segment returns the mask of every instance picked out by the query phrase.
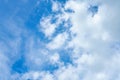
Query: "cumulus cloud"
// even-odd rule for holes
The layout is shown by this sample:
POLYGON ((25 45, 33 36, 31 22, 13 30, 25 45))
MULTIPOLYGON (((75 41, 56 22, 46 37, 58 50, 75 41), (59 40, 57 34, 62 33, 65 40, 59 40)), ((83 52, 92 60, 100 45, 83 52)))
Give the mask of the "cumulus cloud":
MULTIPOLYGON (((2 61, 0 64, 0 68, 7 71, 0 71, 0 72, 5 74, 12 78, 13 79, 24 80, 28 79, 39 80, 119 80, 120 78, 120 68, 119 70, 120 64, 120 44, 119 29, 120 31, 119 22, 120 20, 119 15, 120 11, 119 10, 119 3, 120 1, 113 1, 105 0, 107 1, 97 0, 90 1, 86 0, 85 1, 79 0, 68 0, 63 4, 59 1, 51 1, 52 5, 51 9, 53 13, 50 13, 50 14, 46 16, 42 16, 38 25, 37 29, 39 29, 37 33, 42 32, 48 40, 48 42, 42 42, 36 34, 31 34, 33 33, 29 32, 24 33, 25 37, 27 38, 24 45, 24 54, 21 55, 23 55, 25 59, 24 63, 28 69, 29 70, 21 74, 16 72, 17 73, 12 74, 10 70, 11 66, 7 67, 10 59, 9 60, 8 54, 4 54, 3 55, 4 51, 0 50, 0 60, 2 61), (62 64, 66 61, 62 60, 61 59, 61 54, 65 52, 63 51, 66 50, 67 55, 69 55, 71 59, 71 63, 66 64, 62 64), (62 30, 61 25, 65 30, 61 31, 61 32, 57 30, 62 30), (30 34, 31 35, 26 35, 26 34, 30 34), (45 69, 46 67, 47 65, 47 69, 45 69)), ((18 44, 20 46, 22 40, 20 35, 21 35, 23 29, 22 29, 17 33, 19 34, 15 34, 16 40, 14 39, 17 44, 10 42, 8 42, 12 49, 17 51, 18 50, 19 50, 18 44)), ((20 55, 18 56, 11 57, 15 59, 12 63, 14 63, 20 55)), ((0 79, 5 79, 5 80, 9 79, 0 74, 1 78, 0 79)), ((8 30, 14 31, 15 28, 17 27, 11 27, 13 28, 8 30)), ((6 51, 9 47, 5 47, 6 51)))
MULTIPOLYGON (((111 2, 109 1, 97 1, 93 2, 83 1, 75 1, 71 0, 66 2, 64 6, 59 9, 58 5, 60 5, 60 3, 54 3, 53 1, 53 10, 54 12, 60 10, 61 14, 60 15, 56 15, 57 19, 56 23, 54 24, 51 23, 52 19, 52 17, 47 17, 41 20, 40 23, 41 26, 43 31, 47 37, 52 36, 55 31, 61 22, 59 21, 65 21, 69 19, 71 23, 72 26, 70 27, 68 32, 61 33, 56 36, 47 44, 46 43, 46 48, 50 50, 52 52, 56 52, 64 48, 72 48, 71 55, 72 53, 72 60, 73 64, 70 64, 66 66, 61 64, 59 60, 60 56, 59 57, 59 51, 58 54, 48 55, 48 52, 46 56, 54 63, 57 63, 57 65, 61 65, 57 70, 55 70, 53 74, 50 74, 45 77, 44 78, 52 80, 56 79, 57 80, 80 80, 78 79, 85 80, 107 80, 114 79, 118 80, 120 72, 118 63, 119 64, 120 64, 119 59, 119 51, 115 49, 116 44, 114 44, 117 40, 119 43, 119 37, 118 33, 119 27, 119 20, 117 17, 120 15, 116 15, 119 13, 118 9, 116 5, 111 6, 111 2), (96 5, 98 6, 98 10, 97 13, 92 16, 89 13, 88 9, 90 5, 96 5), (66 12, 66 10, 71 10, 74 12, 72 13, 66 12), (69 41, 68 38, 70 34, 71 38, 69 41), (112 20, 115 19, 115 21, 112 20), (115 45, 114 46, 114 47, 111 46, 115 45), (96 4, 101 4, 99 5, 96 4)), ((39 56, 35 57, 33 53, 33 59, 31 60, 36 62, 36 59, 38 59, 38 64, 40 64, 40 61, 44 63, 41 57, 39 56)), ((32 79, 40 79, 40 77, 39 77, 41 73, 38 72, 37 75, 34 73, 31 74, 33 77, 32 79), (34 77, 34 76, 38 76, 36 77, 34 77)), ((45 74, 49 74, 46 71, 45 74)), ((40 52, 37 53, 41 53, 41 50, 40 52)), ((36 67, 41 66, 39 65, 36 67)), ((45 80, 42 78, 41 78, 41 79, 45 80)), ((30 73, 25 73, 28 74, 30 73)))
POLYGON ((58 72, 61 71, 61 73, 57 73, 55 74, 58 80, 71 80, 69 79, 76 80, 80 80, 78 79, 85 80, 91 80, 89 79, 98 80, 107 80, 114 79, 116 76, 116 80, 118 80, 120 72, 119 73, 119 68, 116 66, 114 65, 120 64, 119 61, 119 51, 114 49, 116 48, 114 47, 111 48, 111 47, 116 41, 120 42, 118 33, 119 27, 119 18, 116 17, 120 16, 118 14, 119 12, 117 8, 120 6, 116 4, 118 3, 114 3, 117 5, 110 6, 112 5, 110 1, 97 1, 93 2, 83 1, 73 1, 71 0, 67 2, 66 3, 64 7, 65 10, 71 9, 75 12, 71 14, 73 15, 68 14, 71 22, 72 26, 70 29, 71 36, 72 34, 73 36, 71 40, 70 40, 66 46, 66 48, 73 48, 73 55, 76 53, 81 55, 73 59, 74 65, 69 68, 69 66, 62 71, 61 70, 63 69, 59 69, 58 72), (96 4, 101 4, 96 6, 98 6, 98 12, 93 16, 90 15, 88 11, 89 6, 91 5, 95 5, 96 4), (87 52, 85 53, 79 54, 81 53, 79 49, 80 49, 82 48, 87 52), (78 67, 74 68, 74 66, 76 63, 78 67), (115 19, 114 21, 112 20, 115 19), (117 53, 115 52, 118 51, 117 53), (118 60, 117 62, 115 61, 118 60), (72 75, 74 74, 75 76, 72 75), (85 73, 84 71, 85 69, 85 73), (117 73, 116 71, 117 69, 117 73))
POLYGON ((40 29, 42 29, 42 30, 47 37, 53 36, 52 35, 55 31, 56 26, 57 28, 57 24, 53 24, 51 23, 52 17, 52 16, 44 18, 40 21, 40 26, 41 24, 40 29))
POLYGON ((63 45, 64 47, 65 42, 67 39, 68 35, 65 33, 64 33, 57 35, 53 40, 52 42, 51 40, 50 44, 49 42, 47 46, 49 49, 58 49, 62 47, 63 45))
POLYGON ((60 3, 56 1, 52 1, 52 11, 54 12, 58 11, 62 8, 60 3))
POLYGON ((53 80, 53 77, 50 73, 46 72, 42 72, 33 71, 29 72, 23 75, 20 79, 20 80, 23 79, 21 80, 31 79, 35 80, 39 79, 44 80, 53 80))

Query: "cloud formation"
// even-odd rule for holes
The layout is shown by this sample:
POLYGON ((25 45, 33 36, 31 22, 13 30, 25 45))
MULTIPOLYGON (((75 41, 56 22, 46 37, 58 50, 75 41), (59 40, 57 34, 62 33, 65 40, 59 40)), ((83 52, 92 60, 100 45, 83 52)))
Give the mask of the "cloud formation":
MULTIPOLYGON (((1 60, 0 67, 0 79, 5 80, 11 79, 12 80, 25 80, 29 79, 36 80, 119 80, 120 78, 120 42, 119 29, 120 31, 119 22, 120 20, 119 15, 120 11, 119 10, 120 5, 119 4, 119 0, 115 1, 113 1, 105 0, 107 1, 97 0, 90 1, 86 0, 85 1, 79 0, 70 0, 66 1, 63 5, 63 2, 57 1, 52 0, 50 3, 52 12, 50 14, 46 16, 43 15, 40 19, 40 21, 36 27, 35 25, 35 28, 39 29, 35 31, 33 30, 29 30, 24 23, 21 23, 25 25, 18 25, 20 24, 9 19, 11 28, 6 27, 0 34, 2 38, 0 43, 1 50, 0 51, 0 62, 1 60), (15 65, 21 66, 22 67, 12 68, 16 62, 19 62, 15 65), (42 39, 44 36, 43 42, 40 38, 42 32, 42 39), (10 33, 13 37, 6 36, 10 33), (21 63, 20 61, 22 58, 23 62, 21 63), (7 35, 4 33, 8 32, 8 34, 7 35), (24 26, 26 27, 18 27, 20 26, 24 26), (48 40, 45 43, 44 40, 48 40), (27 69, 23 71, 22 72, 23 69, 27 69)), ((7 23, 9 22, 4 22, 7 23)))

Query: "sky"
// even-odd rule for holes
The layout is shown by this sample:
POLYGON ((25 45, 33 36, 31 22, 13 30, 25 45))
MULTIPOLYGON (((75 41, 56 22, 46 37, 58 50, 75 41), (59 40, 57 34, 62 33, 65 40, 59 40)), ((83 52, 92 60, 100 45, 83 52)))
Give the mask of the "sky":
POLYGON ((120 80, 120 17, 120 13, 119 9, 120 5, 120 1, 118 0, 112 1, 114 0, 0 0, 0 80, 120 80))

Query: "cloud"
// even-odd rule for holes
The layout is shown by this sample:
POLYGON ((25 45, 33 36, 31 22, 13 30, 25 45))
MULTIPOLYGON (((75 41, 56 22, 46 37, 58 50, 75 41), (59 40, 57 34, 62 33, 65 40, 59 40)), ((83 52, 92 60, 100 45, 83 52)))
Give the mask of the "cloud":
MULTIPOLYGON (((73 60, 74 64, 71 66, 69 65, 63 69, 64 68, 60 68, 56 71, 55 75, 57 78, 57 80, 71 80, 69 79, 76 80, 80 80, 78 79, 85 80, 91 80, 89 79, 98 80, 106 80, 115 79, 113 78, 119 79, 119 73, 120 75, 119 68, 115 65, 120 64, 119 61, 115 62, 117 61, 115 60, 119 60, 119 51, 114 48, 116 47, 111 47, 116 41, 119 42, 119 32, 116 30, 119 30, 119 20, 117 17, 120 15, 117 15, 117 11, 119 14, 117 7, 119 7, 119 4, 116 8, 116 5, 111 6, 111 2, 107 1, 97 1, 94 3, 99 4, 100 2, 100 5, 96 5, 100 8, 98 8, 98 12, 93 16, 89 15, 88 11, 89 5, 90 3, 94 5, 93 2, 81 1, 67 1, 64 8, 65 10, 70 9, 71 9, 75 12, 71 14, 68 14, 70 19, 72 26, 70 29, 70 31, 72 38, 68 43, 66 46, 66 48, 71 48, 73 49, 73 53, 71 54, 76 54, 80 55, 74 58, 73 56, 73 60), (78 49, 82 49, 81 48, 87 53, 82 52, 78 49), (115 19, 115 22, 112 20, 115 19), (77 65, 77 67, 73 66, 76 65, 77 65), (116 52, 117 50, 117 54, 116 52), (117 69, 117 73, 116 71, 117 69)), ((64 12, 65 13, 67 14, 68 13, 64 12)), ((56 43, 55 43, 56 45, 58 44, 56 43)), ((59 46, 58 49, 60 48, 59 46)))
MULTIPOLYGON (((14 63, 22 54, 19 54, 21 50, 20 47, 22 42, 21 41, 22 37, 21 39, 21 33, 22 35, 21 30, 20 25, 17 24, 14 20, 10 19, 7 20, 2 23, 1 22, 0 33, 0 37, 1 35, 0 42, 0 62, 1 60, 0 65, 0 69, 1 67, 0 74, 1 72, 0 77, 0 79, 5 80, 12 79, 12 73, 13 69, 12 71, 12 66, 14 63)), ((24 31, 23 32, 24 34, 24 31)))
POLYGON ((119 2, 118 0, 115 2, 107 0, 105 1, 100 0, 94 1, 89 1, 69 0, 63 4, 58 1, 52 1, 52 12, 48 16, 44 16, 40 19, 40 23, 38 23, 38 28, 36 29, 39 29, 37 33, 33 33, 23 27, 19 27, 14 21, 8 20, 7 25, 11 26, 11 28, 5 27, 3 31, 4 32, 0 32, 0 35, 3 35, 0 44, 0 46, 2 50, 0 50, 0 60, 2 61, 0 64, 0 68, 2 69, 0 72, 4 74, 0 74, 0 79, 8 80, 9 79, 13 79, 23 80, 30 79, 37 80, 35 79, 46 80, 119 80, 120 78, 120 68, 119 70, 120 64, 120 46, 119 29, 120 31, 119 22, 119 2), (14 63, 20 60, 22 56, 24 60, 23 63, 27 67, 27 71, 20 73, 14 70, 11 70, 14 63), (43 33, 48 40, 48 42, 42 42, 37 34, 40 34, 38 33, 43 33), (65 58, 70 58, 70 62, 67 62, 65 58), (62 29, 62 28, 66 30, 61 31, 57 31, 62 29), (9 34, 13 36, 14 37, 6 36, 9 34), (95 7, 96 5, 97 9, 96 11, 95 7), (2 75, 7 75, 7 77, 2 75), (6 53, 9 52, 10 54, 6 53), (93 15, 90 14, 95 14, 93 15), (64 63, 69 63, 67 64, 64 63))
POLYGON ((58 49, 62 47, 62 45, 63 47, 68 36, 66 33, 64 33, 57 35, 53 40, 52 42, 51 40, 50 44, 49 42, 47 46, 49 49, 58 49))
POLYGON ((52 19, 52 16, 48 16, 50 17, 43 18, 40 22, 40 25, 39 28, 40 26, 39 30, 40 28, 47 37, 53 36, 51 35, 55 32, 55 28, 59 25, 55 24, 53 24, 51 23, 52 19))
MULTIPOLYGON (((118 24, 119 19, 116 18, 118 17, 114 17, 118 14, 113 12, 115 10, 119 13, 117 8, 116 5, 110 6, 112 4, 108 2, 110 1, 99 1, 93 2, 83 1, 79 1, 75 0, 77 1, 67 1, 63 7, 59 10, 62 12, 61 14, 56 16, 57 20, 55 24, 52 24, 51 22, 53 18, 51 17, 47 17, 42 20, 41 21, 41 27, 44 27, 43 32, 48 36, 50 36, 54 34, 56 29, 59 25, 61 20, 63 21, 67 21, 69 19, 71 23, 71 27, 66 31, 62 33, 57 34, 55 37, 51 37, 51 41, 46 44, 46 49, 48 49, 48 51, 47 55, 44 55, 50 60, 57 64, 60 67, 56 70, 52 72, 54 73, 50 73, 46 79, 55 80, 53 79, 60 80, 92 80, 107 80, 114 79, 119 80, 119 76, 120 72, 119 67, 120 62, 119 61, 119 50, 115 48, 115 46, 119 45, 114 43, 119 41, 119 37, 118 33, 120 33, 116 30, 119 30, 118 24), (67 49, 71 48, 73 50, 67 55, 71 55, 72 64, 64 65, 60 63, 62 63, 60 60, 59 51, 63 49, 63 48, 67 49), (88 9, 90 5, 94 5, 95 4, 101 4, 99 5, 95 5, 99 7, 97 13, 92 16, 89 13, 88 9), (72 13, 65 11, 68 10, 72 10, 73 12, 72 13), (112 18, 114 18, 118 20, 114 22, 112 18), (69 35, 70 36, 71 36, 70 40, 68 40, 69 35), (117 26, 113 27, 114 23, 116 25, 117 26), (54 52, 59 52, 55 55, 54 52), (51 54, 49 55, 49 50, 51 54), (113 15, 115 16, 110 16, 113 15)), ((38 65, 41 61, 43 64, 45 63, 40 56, 35 57, 34 53, 33 55, 29 54, 34 58, 30 61, 36 61, 34 60, 39 59, 40 59, 40 61, 38 60, 38 65)), ((54 7, 53 11, 55 12, 59 8, 54 6, 58 4, 57 3, 53 3, 54 7)), ((48 74, 46 70, 44 74, 48 74)), ((35 49, 35 51, 33 51, 33 53, 38 50, 35 49)), ((36 77, 36 79, 41 79, 38 77, 36 77)), ((40 48, 40 52, 37 53, 41 53, 41 49, 40 48)), ((40 65, 36 66, 35 67, 35 68, 39 66, 41 66, 40 65)), ((42 74, 38 72, 38 75, 42 74)), ((30 75, 34 76, 34 73, 30 75)))
POLYGON ((62 8, 60 3, 56 1, 52 1, 52 11, 54 12, 58 11, 62 8))
POLYGON ((53 80, 53 76, 49 73, 45 72, 32 71, 30 72, 29 72, 23 75, 20 79, 27 80, 25 79, 30 79, 37 80, 35 79, 48 80, 53 80))
POLYGON ((10 75, 10 69, 8 64, 9 60, 8 62, 9 59, 0 51, 0 62, 1 60, 0 66, 0 70, 1 68, 0 73, 0 79, 6 80, 9 79, 10 75), (7 76, 7 77, 6 78, 6 76, 7 76))

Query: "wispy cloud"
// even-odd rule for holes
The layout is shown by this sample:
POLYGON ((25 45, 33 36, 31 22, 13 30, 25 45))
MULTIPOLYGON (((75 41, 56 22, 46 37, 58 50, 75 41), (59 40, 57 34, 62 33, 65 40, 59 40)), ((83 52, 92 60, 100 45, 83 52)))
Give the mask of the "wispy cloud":
MULTIPOLYGON (((39 15, 40 11, 36 12, 34 19, 38 15, 39 19, 38 23, 38 17, 36 22, 31 22, 27 21, 31 24, 27 25, 23 18, 16 19, 12 17, 9 19, 2 22, 0 29, 0 66, 0 79, 5 80, 11 79, 12 80, 25 80, 30 79, 34 80, 38 79, 43 80, 96 80, 120 80, 120 68, 119 70, 120 64, 120 46, 119 29, 120 31, 119 22, 119 12, 120 14, 119 7, 119 1, 108 1, 110 0, 104 1, 100 0, 94 1, 96 0, 90 1, 68 0, 63 5, 63 2, 51 0, 49 6, 44 6, 47 11, 48 9, 47 15, 39 15), (33 26, 32 23, 33 23, 38 24, 33 26), (53 10, 50 13, 49 10, 53 10), (48 40, 45 43, 44 40, 48 40), (29 25, 31 25, 29 29, 29 25)), ((37 6, 41 4, 37 4, 37 6)), ((48 4, 49 0, 47 3, 48 4)))

